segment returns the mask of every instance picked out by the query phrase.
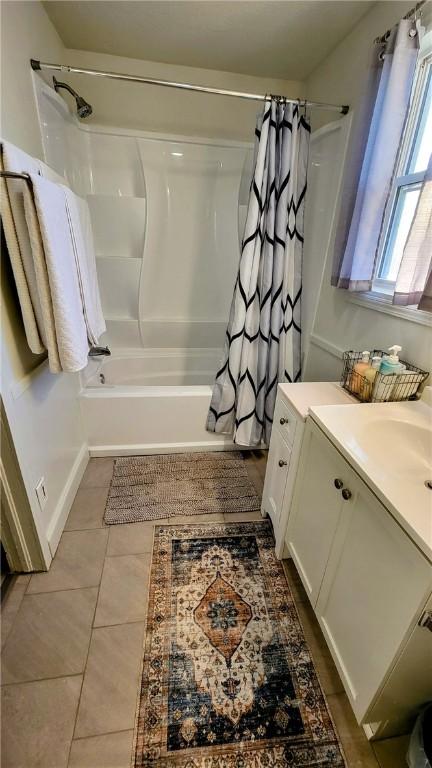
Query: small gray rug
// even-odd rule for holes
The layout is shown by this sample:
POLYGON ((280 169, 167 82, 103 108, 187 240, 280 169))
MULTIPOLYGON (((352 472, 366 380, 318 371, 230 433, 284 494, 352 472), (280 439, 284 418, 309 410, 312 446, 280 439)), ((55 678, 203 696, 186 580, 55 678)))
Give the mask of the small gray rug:
POLYGON ((115 462, 113 475, 105 512, 105 524, 116 524, 169 518, 178 515, 192 516, 202 514, 240 512, 260 510, 260 499, 248 474, 245 462, 240 452, 228 451, 224 452, 190 453, 117 458, 115 462))

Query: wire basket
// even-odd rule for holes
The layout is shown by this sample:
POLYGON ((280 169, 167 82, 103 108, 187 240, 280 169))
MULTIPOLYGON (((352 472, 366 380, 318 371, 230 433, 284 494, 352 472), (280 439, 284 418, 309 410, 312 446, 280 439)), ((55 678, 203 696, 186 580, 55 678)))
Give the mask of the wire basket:
MULTIPOLYGON (((362 352, 347 351, 343 353, 343 368, 340 385, 352 395, 362 402, 383 402, 392 401, 415 400, 420 385, 425 381, 429 374, 421 369, 401 359, 400 362, 407 367, 403 374, 390 374, 384 375, 377 372, 372 380, 355 371, 354 368, 357 363, 362 362, 362 352)), ((383 357, 389 354, 379 350, 373 350, 370 354, 370 360, 374 357, 383 357)))

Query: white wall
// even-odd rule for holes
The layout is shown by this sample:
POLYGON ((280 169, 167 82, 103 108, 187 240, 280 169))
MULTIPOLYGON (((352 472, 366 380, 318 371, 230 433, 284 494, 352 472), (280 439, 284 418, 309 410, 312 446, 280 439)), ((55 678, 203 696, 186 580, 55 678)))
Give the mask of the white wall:
MULTIPOLYGON (((77 399, 79 388, 79 377, 71 375, 51 376, 45 363, 30 353, 26 344, 21 317, 10 272, 6 262, 2 278, 2 373, 1 390, 21 469, 47 565, 55 551, 74 494, 87 460, 88 454, 81 425, 77 399), (48 495, 48 500, 43 513, 38 506, 34 488, 41 475, 45 478, 48 495)), ((1 2, 1 30, 2 66, 1 135, 35 157, 43 158, 42 148, 29 63, 31 57, 55 59, 63 56, 63 46, 40 2, 1 2)))
MULTIPOLYGON (((339 377, 340 361, 337 356, 340 350, 351 349, 386 348, 395 342, 403 346, 402 356, 414 363, 427 369, 431 368, 432 336, 430 328, 404 319, 353 304, 346 291, 334 288, 330 284, 332 251, 330 247, 312 335, 312 344, 305 375, 308 380, 339 377)), ((412 6, 412 2, 380 2, 362 18, 347 38, 341 42, 310 76, 306 84, 308 98, 328 102, 349 104, 353 113, 353 133, 356 129, 356 114, 359 110, 371 48, 374 38, 391 26, 412 6)), ((315 112, 313 116, 313 128, 331 120, 330 116, 315 112)))

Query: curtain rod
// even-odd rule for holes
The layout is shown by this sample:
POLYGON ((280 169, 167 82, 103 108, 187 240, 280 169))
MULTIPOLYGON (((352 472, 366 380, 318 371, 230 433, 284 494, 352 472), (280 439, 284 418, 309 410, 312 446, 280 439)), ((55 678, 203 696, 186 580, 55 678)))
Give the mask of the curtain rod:
MULTIPOLYGON (((220 89, 204 86, 166 80, 91 69, 87 69, 65 65, 42 62, 31 58, 30 63, 33 70, 48 70, 66 73, 71 73, 91 75, 103 78, 168 87, 206 93, 259 101, 267 101, 273 97, 268 94, 256 94, 231 90, 220 89)), ((282 96, 272 96, 285 103, 293 103, 312 108, 338 112, 344 115, 348 113, 349 109, 349 105, 340 105, 328 104, 298 99, 292 99, 282 96)))
MULTIPOLYGON (((426 4, 426 0, 421 0, 402 17, 404 20, 408 20, 412 18, 415 18, 419 11, 421 12, 421 8, 426 4)), ((374 43, 377 44, 386 42, 390 34, 391 30, 389 29, 382 35, 375 38, 374 43)))

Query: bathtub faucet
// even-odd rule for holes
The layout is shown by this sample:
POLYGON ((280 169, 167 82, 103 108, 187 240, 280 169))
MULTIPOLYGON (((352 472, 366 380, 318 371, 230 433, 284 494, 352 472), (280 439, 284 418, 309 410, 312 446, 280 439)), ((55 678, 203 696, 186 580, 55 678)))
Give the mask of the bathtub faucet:
POLYGON ((111 352, 109 348, 107 347, 95 346, 90 348, 88 355, 89 357, 106 356, 110 356, 111 352))

